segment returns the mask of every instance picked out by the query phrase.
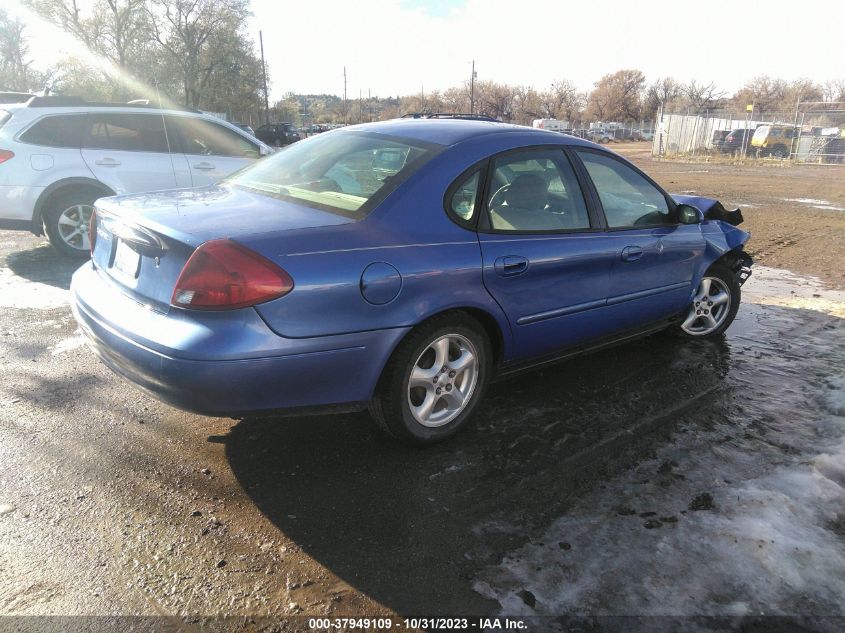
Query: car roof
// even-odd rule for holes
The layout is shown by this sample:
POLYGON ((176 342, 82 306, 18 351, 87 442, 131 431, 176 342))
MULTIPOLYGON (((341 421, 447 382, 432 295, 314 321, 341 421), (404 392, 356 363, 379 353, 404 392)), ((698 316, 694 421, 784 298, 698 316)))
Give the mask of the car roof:
POLYGON ((480 136, 507 133, 515 134, 519 133, 527 137, 535 137, 539 145, 553 141, 559 144, 580 145, 594 147, 593 143, 585 141, 576 137, 526 126, 490 121, 458 119, 446 119, 407 118, 350 126, 343 129, 370 132, 412 139, 449 146, 480 136))

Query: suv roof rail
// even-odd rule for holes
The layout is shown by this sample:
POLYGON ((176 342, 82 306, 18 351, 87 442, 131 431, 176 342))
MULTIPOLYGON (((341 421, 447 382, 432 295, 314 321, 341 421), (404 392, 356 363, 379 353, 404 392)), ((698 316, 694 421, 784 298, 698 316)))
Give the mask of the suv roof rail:
POLYGON ((498 120, 492 117, 485 115, 470 113, 443 113, 439 112, 435 113, 427 112, 421 112, 419 113, 409 113, 402 116, 401 118, 428 119, 449 119, 472 120, 494 122, 498 122, 498 120))
POLYGON ((126 103, 110 102, 90 102, 79 96, 67 95, 55 95, 51 96, 35 96, 27 101, 27 107, 32 107, 36 108, 45 107, 126 107, 173 110, 200 113, 200 111, 189 107, 177 105, 165 105, 157 104, 151 100, 147 99, 139 99, 130 101, 126 103))
POLYGON ((14 103, 25 103, 35 96, 33 93, 10 91, 0 91, 0 103, 5 103, 9 104, 14 103))

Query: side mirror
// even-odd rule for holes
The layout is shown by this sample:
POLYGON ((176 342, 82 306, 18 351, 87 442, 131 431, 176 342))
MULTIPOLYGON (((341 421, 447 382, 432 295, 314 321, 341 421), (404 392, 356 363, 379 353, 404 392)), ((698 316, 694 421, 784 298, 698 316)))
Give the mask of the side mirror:
POLYGON ((684 224, 698 224, 704 221, 704 214, 698 209, 690 205, 684 204, 679 204, 676 209, 679 223, 684 224))

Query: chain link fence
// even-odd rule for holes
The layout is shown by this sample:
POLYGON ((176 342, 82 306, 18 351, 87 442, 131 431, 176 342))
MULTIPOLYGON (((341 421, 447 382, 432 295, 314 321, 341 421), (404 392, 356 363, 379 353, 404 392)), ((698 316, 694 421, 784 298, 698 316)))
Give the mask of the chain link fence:
POLYGON ((798 103, 792 111, 768 112, 756 114, 752 111, 744 113, 730 110, 695 113, 658 113, 652 147, 652 155, 662 157, 723 156, 744 159, 767 159, 790 160, 800 163, 829 164, 845 164, 845 102, 798 103))

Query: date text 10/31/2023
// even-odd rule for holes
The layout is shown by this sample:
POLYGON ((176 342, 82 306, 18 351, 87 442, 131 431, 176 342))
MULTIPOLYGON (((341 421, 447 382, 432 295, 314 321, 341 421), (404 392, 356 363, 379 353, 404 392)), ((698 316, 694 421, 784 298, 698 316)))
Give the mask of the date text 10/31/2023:
POLYGON ((527 623, 520 619, 508 618, 432 618, 424 617, 416 618, 412 617, 394 620, 390 618, 308 618, 308 628, 315 631, 348 630, 383 630, 400 629, 413 630, 422 629, 451 630, 478 630, 482 631, 499 630, 527 630, 527 623))

